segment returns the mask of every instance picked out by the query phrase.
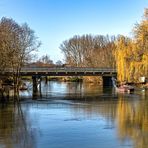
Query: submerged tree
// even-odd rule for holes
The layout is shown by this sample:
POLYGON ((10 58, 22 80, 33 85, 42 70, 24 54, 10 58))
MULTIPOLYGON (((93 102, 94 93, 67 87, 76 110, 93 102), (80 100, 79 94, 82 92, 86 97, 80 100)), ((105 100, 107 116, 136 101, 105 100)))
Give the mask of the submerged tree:
POLYGON ((27 61, 31 59, 31 53, 37 49, 40 45, 40 43, 37 39, 33 30, 31 30, 27 24, 20 25, 17 23, 12 19, 6 18, 5 17, 1 19, 0 24, 0 50, 1 54, 0 61, 0 70, 3 71, 10 69, 13 71, 14 90, 15 98, 19 99, 18 98, 19 89, 19 85, 20 71, 22 67, 27 61))

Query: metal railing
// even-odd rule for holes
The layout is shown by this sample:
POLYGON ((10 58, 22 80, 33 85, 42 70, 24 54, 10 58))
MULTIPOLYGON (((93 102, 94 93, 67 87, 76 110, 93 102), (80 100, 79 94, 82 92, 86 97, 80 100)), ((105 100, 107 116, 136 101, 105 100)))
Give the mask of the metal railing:
MULTIPOLYGON (((21 70, 21 72, 27 72, 25 73, 29 72, 27 73, 33 72, 31 73, 36 72, 112 72, 116 73, 116 69, 112 68, 99 68, 83 67, 55 67, 51 68, 43 67, 23 67, 21 70)), ((9 73, 13 72, 13 69, 9 68, 7 70, 6 68, 4 72, 11 72, 9 73)))
POLYGON ((44 67, 46 68, 42 67, 23 67, 21 70, 21 72, 116 72, 116 69, 110 68, 97 68, 81 67, 58 67, 50 68, 44 67))

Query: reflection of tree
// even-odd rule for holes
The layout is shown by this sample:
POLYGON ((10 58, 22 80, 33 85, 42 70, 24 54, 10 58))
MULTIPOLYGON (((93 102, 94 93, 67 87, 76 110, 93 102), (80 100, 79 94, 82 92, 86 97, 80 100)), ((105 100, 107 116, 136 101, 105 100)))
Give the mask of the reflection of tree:
POLYGON ((99 84, 93 83, 85 83, 83 84, 84 86, 85 92, 89 93, 90 94, 94 93, 94 92, 98 93, 100 91, 101 94, 102 92, 102 86, 99 86, 99 84))
MULTIPOLYGON (((87 118, 91 118, 95 115, 100 115, 104 117, 109 123, 114 122, 116 118, 117 120, 118 132, 119 137, 121 140, 125 140, 129 139, 134 142, 133 143, 135 146, 135 148, 146 148, 148 144, 148 139, 147 141, 148 135, 148 102, 147 97, 142 97, 146 99, 140 100, 135 100, 135 99, 131 97, 129 98, 134 100, 127 100, 125 96, 123 95, 124 96, 119 96, 119 100, 115 100, 115 98, 105 99, 101 98, 101 96, 96 99, 94 98, 96 97, 91 97, 91 100, 88 99, 83 101, 87 104, 76 104, 71 107, 73 113, 76 118, 80 118, 85 116, 87 118)), ((146 95, 143 96, 147 96, 147 93, 146 95)))
POLYGON ((73 115, 77 118, 81 117, 81 115, 82 115, 88 118, 92 118, 95 115, 101 116, 100 115, 106 119, 108 121, 114 122, 114 121, 116 117, 116 110, 117 106, 113 99, 114 98, 110 98, 110 100, 103 100, 105 99, 100 97, 96 97, 86 98, 86 100, 84 95, 83 102, 83 103, 73 105, 71 108, 72 109, 71 111, 75 114, 73 115))
POLYGON ((99 85, 92 83, 86 83, 78 82, 80 83, 76 82, 69 82, 71 83, 66 83, 67 85, 67 92, 69 92, 69 97, 71 94, 71 96, 76 98, 77 96, 77 99, 85 98, 86 97, 91 96, 91 99, 93 94, 93 96, 97 96, 101 94, 102 94, 102 87, 99 86, 99 85))
POLYGON ((68 91, 68 97, 80 98, 83 97, 83 90, 82 92, 83 86, 81 82, 68 82, 70 83, 66 83, 67 93, 68 91))
POLYGON ((135 102, 126 102, 125 100, 121 99, 120 99, 118 104, 117 111, 117 119, 118 125, 119 137, 124 140, 126 138, 130 138, 132 139, 134 143, 136 148, 146 148, 148 144, 148 139, 147 141, 148 135, 148 100, 141 101, 135 102))
POLYGON ((25 114, 23 114, 21 107, 21 105, 7 105, 9 106, 2 107, 0 110, 0 139, 2 139, 0 142, 0 146, 3 145, 7 148, 11 148, 15 147, 22 148, 31 148, 35 147, 34 142, 34 138, 32 134, 31 129, 28 125, 28 123, 25 114))

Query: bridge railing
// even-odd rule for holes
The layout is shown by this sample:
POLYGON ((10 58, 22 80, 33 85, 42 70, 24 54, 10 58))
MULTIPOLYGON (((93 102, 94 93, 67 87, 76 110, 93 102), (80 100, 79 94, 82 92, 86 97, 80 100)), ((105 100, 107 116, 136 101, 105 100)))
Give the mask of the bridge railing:
MULTIPOLYGON (((99 68, 83 67, 55 67, 51 68, 43 67, 23 67, 21 70, 22 73, 31 73, 38 72, 36 73, 40 72, 44 73, 45 72, 103 72, 101 73, 106 72, 116 73, 116 69, 112 68, 99 68)), ((5 70, 6 74, 8 72, 10 73, 14 71, 10 68, 9 68, 5 70)))
POLYGON ((43 68, 37 67, 31 67, 27 68, 29 67, 26 67, 22 68, 21 72, 116 72, 116 69, 110 68, 97 68, 81 67, 60 67, 48 68, 44 67, 46 68, 42 67, 43 68))

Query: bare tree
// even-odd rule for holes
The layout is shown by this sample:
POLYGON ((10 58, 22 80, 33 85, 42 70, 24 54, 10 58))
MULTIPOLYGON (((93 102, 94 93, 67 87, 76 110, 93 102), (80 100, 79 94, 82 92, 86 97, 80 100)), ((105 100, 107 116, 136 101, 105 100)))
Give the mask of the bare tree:
POLYGON ((49 64, 53 65, 53 61, 51 60, 49 55, 45 54, 47 55, 43 55, 39 60, 39 62, 43 62, 45 64, 49 64))
POLYGON ((63 65, 63 62, 60 60, 59 59, 56 63, 56 66, 60 66, 59 67, 63 65))
POLYGON ((75 36, 72 38, 63 42, 60 47, 65 56, 66 62, 71 65, 76 66, 84 66, 103 67, 113 67, 115 64, 114 54, 113 52, 115 49, 115 45, 114 40, 115 42, 115 37, 104 36, 100 35, 96 36, 88 35, 85 35, 81 36, 75 36))
POLYGON ((31 57, 31 53, 37 49, 40 45, 40 43, 37 39, 33 30, 31 30, 27 24, 20 25, 17 23, 12 19, 6 18, 5 17, 1 19, 0 24, 0 52, 2 53, 1 56, 0 64, 2 64, 2 67, 1 65, 0 69, 3 70, 6 68, 11 68, 13 72, 14 90, 15 98, 17 98, 18 100, 19 85, 20 71, 22 67, 31 57))

